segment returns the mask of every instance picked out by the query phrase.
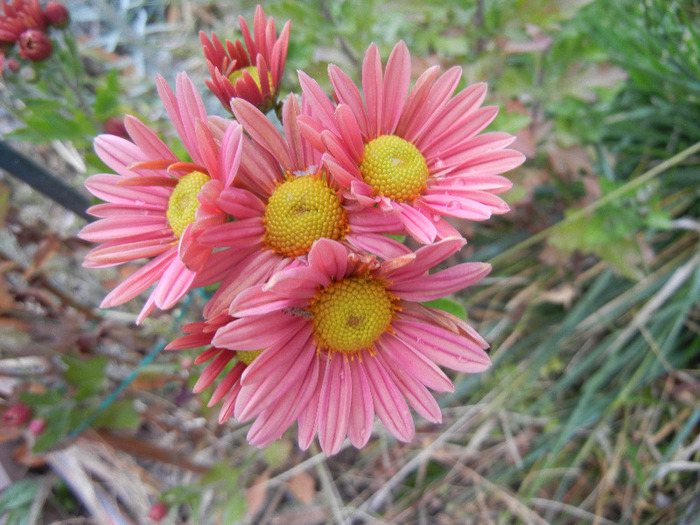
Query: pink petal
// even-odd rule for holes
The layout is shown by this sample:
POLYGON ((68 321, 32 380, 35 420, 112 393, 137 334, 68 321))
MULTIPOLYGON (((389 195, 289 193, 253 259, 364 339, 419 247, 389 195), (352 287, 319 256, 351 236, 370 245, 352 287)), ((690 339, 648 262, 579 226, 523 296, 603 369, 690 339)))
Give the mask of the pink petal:
POLYGON ((383 85, 384 97, 382 104, 383 111, 380 134, 393 134, 399 121, 409 89, 411 72, 411 67, 410 54, 406 45, 402 40, 394 47, 387 63, 383 85))
POLYGON ((437 234, 437 230, 431 220, 422 213, 410 205, 402 202, 395 205, 401 210, 400 218, 407 232, 416 240, 424 244, 428 244, 434 241, 437 234))
POLYGON ((275 127, 266 116, 250 103, 242 99, 234 99, 231 103, 231 107, 236 118, 255 142, 278 160, 285 170, 291 171, 295 168, 289 153, 288 146, 275 127))
POLYGON ((436 391, 443 392, 450 392, 454 391, 454 386, 451 381, 440 368, 421 354, 405 343, 395 335, 390 333, 386 333, 382 335, 380 340, 383 352, 385 352, 387 360, 392 362, 390 368, 395 369, 400 368, 429 388, 436 391))
POLYGON ((421 247, 415 253, 415 260, 412 265, 405 266, 389 274, 387 278, 398 284, 403 281, 420 277, 462 248, 467 243, 462 237, 455 237, 442 240, 433 244, 421 247))
POLYGON ((348 426, 347 433, 351 443, 357 448, 361 448, 366 444, 370 437, 372 432, 374 416, 374 406, 368 380, 362 365, 358 359, 354 359, 349 362, 349 367, 352 383, 352 395, 349 414, 348 415, 348 426))
POLYGON ((309 252, 308 257, 309 266, 332 279, 339 279, 345 276, 347 265, 348 251, 342 244, 328 239, 323 238, 316 241, 309 252))
POLYGON ((383 109, 383 101, 384 97, 381 59, 376 45, 372 43, 367 50, 362 65, 362 83, 368 119, 368 126, 369 138, 376 138, 381 132, 383 109))
POLYGON ((211 343, 217 347, 228 348, 233 350, 254 351, 271 346, 297 332, 300 326, 304 324, 305 320, 287 316, 282 313, 274 312, 261 316, 254 316, 236 319, 218 330, 211 343))
POLYGON ((367 118, 367 113, 364 106, 362 96, 356 85, 341 69, 334 65, 329 65, 328 69, 328 73, 339 103, 348 107, 354 117, 356 124, 361 134, 368 138, 369 130, 367 118))
POLYGON ((354 393, 352 388, 353 384, 348 362, 346 357, 342 355, 337 355, 329 358, 324 377, 320 395, 318 430, 319 442, 324 453, 332 455, 338 452, 347 434, 350 406, 354 393))
POLYGON ((478 342, 464 336, 449 331, 437 326, 399 319, 395 319, 391 324, 399 338, 429 359, 439 364, 460 372, 473 373, 482 372, 491 366, 491 360, 478 342))
POLYGON ((435 273, 410 280, 402 280, 387 287, 391 292, 404 300, 418 302, 429 301, 437 299, 458 291, 478 281, 490 273, 492 267, 486 263, 463 263, 435 273))
POLYGON ((378 360, 370 355, 363 363, 372 395, 375 410, 379 418, 391 433, 401 441, 408 442, 413 438, 415 429, 410 410, 404 398, 393 380, 378 360))
POLYGON ((157 257, 132 274, 115 288, 105 297, 100 306, 102 308, 108 308, 122 304, 135 297, 144 291, 160 278, 163 273, 168 267, 177 257, 175 249, 171 249, 157 257))
POLYGON ((92 242, 103 242, 131 237, 136 237, 146 233, 152 233, 156 232, 166 235, 173 234, 167 220, 162 214, 154 215, 125 215, 106 218, 90 223, 84 227, 78 234, 79 238, 92 242))
POLYGON ((384 368, 393 378, 394 382, 409 403, 416 411, 420 415, 432 423, 442 423, 442 417, 440 409, 435 399, 425 387, 417 380, 408 374, 400 368, 391 368, 390 363, 386 361, 381 353, 377 353, 376 357, 382 364, 384 368))
POLYGON ((172 262, 162 275, 154 290, 153 295, 156 306, 164 311, 174 306, 189 290, 196 275, 196 273, 186 268, 179 258, 174 258, 172 262))
POLYGON ((143 153, 144 159, 167 159, 177 161, 178 159, 170 149, 154 132, 138 119, 130 115, 126 115, 124 119, 124 124, 129 135, 134 142, 143 153))

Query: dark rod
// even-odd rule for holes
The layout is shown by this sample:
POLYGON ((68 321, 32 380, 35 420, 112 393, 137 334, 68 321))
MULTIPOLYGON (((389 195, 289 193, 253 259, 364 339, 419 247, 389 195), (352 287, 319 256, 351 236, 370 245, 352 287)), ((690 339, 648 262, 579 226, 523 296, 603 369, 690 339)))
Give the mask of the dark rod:
POLYGON ((0 141, 0 168, 5 170, 13 176, 21 180, 67 209, 89 222, 94 218, 87 214, 86 210, 90 203, 87 199, 72 188, 62 182, 46 170, 13 149, 2 141, 0 141))

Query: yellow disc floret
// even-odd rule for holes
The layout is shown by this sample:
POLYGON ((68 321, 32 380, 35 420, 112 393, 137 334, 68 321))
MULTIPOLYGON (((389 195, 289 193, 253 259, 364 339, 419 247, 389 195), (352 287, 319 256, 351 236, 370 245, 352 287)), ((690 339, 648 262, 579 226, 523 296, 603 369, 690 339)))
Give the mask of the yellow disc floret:
POLYGON ((320 347, 332 352, 354 353, 364 349, 371 349, 375 341, 386 331, 390 330, 390 324, 397 309, 396 303, 397 299, 387 290, 384 282, 367 274, 343 278, 318 291, 308 308, 313 317, 314 333, 320 347))
POLYGON ((268 201, 263 219, 265 227, 264 243, 269 248, 285 256, 292 257, 307 254, 314 241, 323 238, 342 240, 348 228, 347 215, 341 204, 339 196, 323 177, 309 175, 307 176, 291 177, 277 186, 268 201))
MULTIPOLYGON (((244 68, 235 70, 230 76, 229 74, 229 79, 234 85, 237 80, 243 76, 243 72, 246 71, 250 74, 258 88, 261 90, 261 84, 258 70, 256 66, 249 66, 244 68)), ((270 72, 268 70, 268 83, 270 92, 274 94, 274 87, 272 77, 270 72)))
POLYGON ((167 219, 176 237, 180 238, 188 225, 194 222, 196 213, 199 203, 197 196, 202 187, 210 180, 210 177, 204 173, 197 171, 193 171, 180 179, 169 199, 166 214, 167 219))
POLYGON ((250 365, 252 362, 263 350, 258 350, 254 351, 237 351, 236 354, 237 359, 247 365, 250 365))
POLYGON ((429 171, 425 157, 421 153, 413 144, 396 135, 381 135, 365 145, 362 160, 359 167, 363 180, 372 187, 377 195, 386 197, 401 202, 409 202, 419 197, 422 191, 426 189, 429 171))

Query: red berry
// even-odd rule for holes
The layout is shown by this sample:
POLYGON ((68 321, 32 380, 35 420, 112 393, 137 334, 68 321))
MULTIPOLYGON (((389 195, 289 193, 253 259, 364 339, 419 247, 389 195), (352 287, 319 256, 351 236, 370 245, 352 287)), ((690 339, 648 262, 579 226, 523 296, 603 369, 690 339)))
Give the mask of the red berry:
POLYGON ((18 427, 27 423, 31 417, 31 408, 27 405, 23 403, 17 403, 6 410, 2 417, 3 423, 10 427, 18 427))
POLYGON ((154 504, 151 508, 148 515, 153 521, 160 522, 167 514, 169 509, 165 502, 159 501, 154 504))
POLYGON ((51 25, 58 28, 62 28, 67 26, 69 21, 69 13, 67 8, 59 2, 55 1, 51 1, 46 4, 44 12, 47 22, 51 25))

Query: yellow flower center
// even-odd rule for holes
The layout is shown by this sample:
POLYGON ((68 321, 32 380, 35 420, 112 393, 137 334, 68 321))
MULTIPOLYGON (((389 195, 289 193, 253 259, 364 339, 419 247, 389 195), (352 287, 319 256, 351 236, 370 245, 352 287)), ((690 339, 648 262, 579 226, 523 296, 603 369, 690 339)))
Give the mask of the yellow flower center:
MULTIPOLYGON (((243 72, 246 71, 250 74, 259 89, 261 89, 261 84, 258 70, 256 66, 250 66, 236 70, 228 77, 232 84, 235 84, 237 80, 243 76, 243 72)), ((274 87, 272 77, 270 72, 268 70, 268 79, 269 89, 271 93, 274 93, 274 87)))
POLYGON ((263 350, 258 350, 256 351, 237 351, 236 354, 237 359, 242 362, 246 365, 250 365, 252 362, 263 350))
POLYGON ((426 160, 419 150, 411 143, 395 135, 381 135, 365 145, 363 157, 359 167, 363 180, 372 187, 377 195, 384 196, 397 201, 412 201, 420 196, 421 192, 426 189, 429 172, 426 160))
POLYGON ((176 236, 180 238, 188 225, 194 222, 196 213, 199 203, 197 196, 202 187, 210 180, 210 177, 204 173, 197 171, 193 171, 180 179, 169 199, 166 216, 171 228, 176 236))
POLYGON ((332 352, 355 353, 365 349, 370 349, 374 343, 385 331, 390 330, 390 324, 397 309, 396 303, 397 299, 387 290, 384 282, 366 274, 344 278, 318 291, 309 305, 309 310, 313 317, 313 328, 320 347, 332 352))
POLYGON ((307 254, 314 241, 323 238, 342 240, 348 229, 346 213, 342 206, 337 192, 329 186, 324 177, 308 176, 291 177, 277 186, 268 201, 263 219, 265 227, 264 243, 267 247, 285 256, 292 257, 307 254))

